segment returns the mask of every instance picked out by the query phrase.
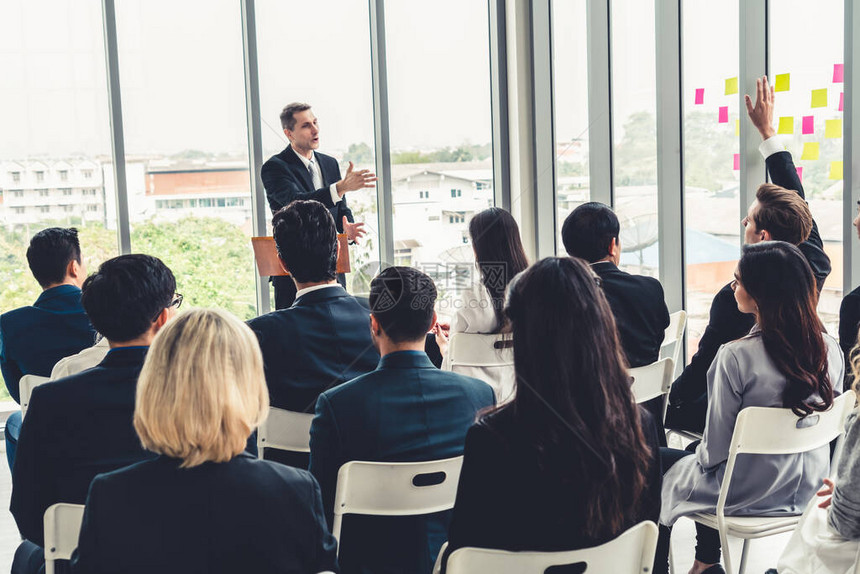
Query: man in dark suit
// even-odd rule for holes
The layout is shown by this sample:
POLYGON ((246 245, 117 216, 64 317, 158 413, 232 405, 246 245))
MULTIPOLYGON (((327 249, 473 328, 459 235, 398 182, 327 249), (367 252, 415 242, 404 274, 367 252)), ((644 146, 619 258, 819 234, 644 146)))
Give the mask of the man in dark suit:
MULTIPOLYGON (((773 123, 774 92, 764 77, 757 81, 757 94, 755 103, 746 95, 748 115, 764 140, 759 149, 765 159, 767 168, 773 183, 760 186, 743 222, 745 228, 744 243, 751 244, 767 240, 781 240, 797 245, 808 261, 815 276, 819 292, 831 270, 830 260, 823 250, 823 243, 816 224, 806 203, 803 188, 790 154, 778 139, 773 123)), ((754 318, 739 311, 730 284, 726 284, 715 296, 710 311, 709 322, 699 342, 697 351, 683 372, 673 384, 666 419, 666 427, 703 433, 707 408, 707 373, 721 345, 746 335, 754 324, 754 318)))
MULTIPOLYGON (((317 119, 308 104, 292 103, 285 107, 280 116, 281 125, 290 143, 283 151, 272 157, 262 166, 261 175, 269 204, 273 214, 295 200, 316 200, 328 208, 340 233, 346 233, 350 241, 354 242, 365 234, 363 223, 355 223, 345 196, 346 192, 375 187, 376 176, 368 170, 355 170, 351 161, 345 175, 342 179, 338 163, 333 157, 318 152, 320 131, 317 119)), ((273 277, 276 309, 288 308, 295 298, 295 284, 287 277, 273 277)), ((337 279, 345 288, 345 278, 341 274, 337 279)))
MULTIPOLYGON (((335 281, 338 246, 334 219, 321 202, 298 200, 277 212, 273 219, 273 233, 280 258, 292 274, 289 279, 295 282, 297 296, 294 305, 250 320, 248 324, 258 337, 262 352, 271 406, 298 412, 312 412, 320 392, 375 369, 380 357, 373 345, 368 327, 369 310, 335 281)), ((307 455, 297 453, 267 452, 267 457, 301 468, 307 468, 307 455)))
POLYGON ((117 469, 153 456, 143 450, 133 426, 136 385, 148 347, 157 332, 174 313, 183 298, 175 292, 175 279, 170 270, 157 258, 140 254, 121 256, 107 261, 82 284, 82 303, 94 327, 108 339, 111 349, 100 365, 71 376, 38 386, 34 389, 21 433, 16 462, 13 471, 13 485, 10 508, 24 539, 16 554, 12 572, 35 572, 43 560, 41 547, 44 543, 43 514, 50 505, 60 502, 84 504, 91 481, 97 474, 117 469))
MULTIPOLYGON (((493 389, 482 381, 435 368, 424 351, 425 335, 436 322, 434 308, 436 289, 429 276, 413 268, 391 267, 381 272, 371 283, 370 300, 371 311, 370 330, 382 357, 376 370, 320 395, 311 429, 311 453, 310 470, 320 483, 327 520, 332 524, 334 500, 338 469, 350 460, 397 462, 437 460, 462 455, 466 431, 475 422, 478 411, 494 405, 493 389)), ((341 535, 339 559, 342 573, 429 573, 442 543, 446 540, 450 511, 419 517, 387 517, 345 516, 341 535)))
MULTIPOLYGON (((81 305, 81 285, 86 276, 76 229, 50 228, 39 232, 31 240, 27 252, 28 266, 44 291, 32 306, 22 307, 0 315, 0 367, 8 392, 16 402, 20 402, 19 383, 22 376, 28 374, 49 377, 54 365, 60 360, 94 344, 96 335, 81 305)), ((21 412, 14 412, 7 420, 5 433, 7 460, 12 469, 21 425, 21 412)))

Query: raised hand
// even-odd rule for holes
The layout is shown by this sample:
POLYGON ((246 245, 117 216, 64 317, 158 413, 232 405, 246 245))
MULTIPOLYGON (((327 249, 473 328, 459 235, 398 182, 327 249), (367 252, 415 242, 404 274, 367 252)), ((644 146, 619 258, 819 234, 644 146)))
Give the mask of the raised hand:
POLYGON ((366 235, 367 233, 364 228, 366 223, 361 222, 351 223, 347 220, 347 216, 343 216, 342 223, 343 229, 346 234, 349 241, 358 244, 358 239, 366 235))
POLYGON ((761 78, 756 80, 756 95, 755 106, 749 95, 745 95, 745 101, 747 110, 751 121, 760 133, 764 141, 773 136, 776 132, 773 126, 773 113, 775 96, 773 86, 770 86, 765 75, 761 78))
POLYGON ((342 197, 346 192, 353 191, 365 188, 373 188, 377 179, 374 173, 367 169, 354 171, 354 165, 350 160, 345 176, 336 185, 337 192, 342 197))
POLYGON ((819 506, 817 507, 826 509, 831 505, 833 490, 834 492, 834 483, 829 479, 825 478, 823 481, 824 485, 816 494, 817 496, 822 497, 826 496, 827 498, 817 505, 819 506))

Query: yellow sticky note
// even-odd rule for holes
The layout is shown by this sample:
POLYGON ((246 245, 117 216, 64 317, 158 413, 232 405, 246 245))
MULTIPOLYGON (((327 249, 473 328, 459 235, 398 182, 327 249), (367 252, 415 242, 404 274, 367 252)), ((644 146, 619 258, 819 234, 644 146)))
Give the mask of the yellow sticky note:
POLYGON ((842 119, 833 119, 831 120, 825 120, 825 138, 842 138, 842 119))
POLYGON ((775 84, 774 89, 776 92, 789 91, 790 87, 790 76, 789 72, 784 74, 779 74, 775 76, 775 84))
POLYGON ((818 89, 812 90, 811 105, 812 108, 827 107, 828 101, 827 93, 827 89, 825 88, 823 89, 818 89))
POLYGON ((741 120, 737 119, 735 121, 735 136, 739 136, 740 134, 740 121, 741 120))
POLYGON ((819 142, 805 142, 803 148, 801 160, 815 160, 819 159, 819 142))
POLYGON ((829 179, 834 180, 839 180, 843 179, 843 161, 832 161, 830 164, 830 168, 829 179))
POLYGON ((729 78, 725 80, 725 95, 730 95, 738 93, 738 77, 732 77, 734 78, 729 78))
POLYGON ((794 117, 780 117, 778 127, 777 134, 794 134, 794 117))

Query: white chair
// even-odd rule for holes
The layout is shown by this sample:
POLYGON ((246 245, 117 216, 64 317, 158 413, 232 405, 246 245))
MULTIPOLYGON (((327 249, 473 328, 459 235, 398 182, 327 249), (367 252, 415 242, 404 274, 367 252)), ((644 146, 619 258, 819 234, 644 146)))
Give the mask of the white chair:
POLYGON ((827 445, 842 434, 846 417, 855 405, 855 393, 848 392, 835 399, 833 407, 829 411, 810 415, 804 419, 805 424, 788 408, 747 407, 740 412, 736 422, 716 508, 716 514, 700 513, 690 516, 694 520, 719 531, 726 572, 733 574, 727 536, 744 539, 739 572, 744 574, 749 544, 749 540, 774 535, 793 530, 801 516, 758 517, 754 516, 726 517, 724 512, 736 461, 738 454, 799 454, 827 445))
POLYGON ((632 391, 637 403, 642 403, 658 397, 663 397, 663 417, 664 419, 669 389, 672 383, 674 374, 674 363, 672 358, 663 358, 649 365, 628 369, 629 374, 632 379, 632 391))
MULTIPOLYGON (((585 563, 587 572, 621 574, 645 574, 652 571, 658 535, 657 525, 647 520, 632 527, 614 539, 599 546, 580 550, 553 552, 517 552, 467 547, 458 549, 451 553, 447 560, 446 570, 447 574, 542 574, 552 567, 581 563, 585 563)), ((436 562, 434 573, 440 572, 445 545, 436 562)))
POLYGON ((310 453, 309 434, 314 414, 296 412, 278 408, 270 407, 268 417, 260 426, 257 432, 258 457, 263 458, 264 449, 269 448, 288 451, 310 453))
POLYGON ((76 504, 58 503, 49 507, 44 514, 44 549, 46 574, 54 574, 56 560, 69 560, 77 547, 85 506, 76 504))
POLYGON ((664 335, 664 339, 661 345, 659 359, 672 358, 675 366, 680 366, 679 361, 683 344, 683 338, 685 331, 687 319, 687 313, 683 309, 674 313, 670 314, 670 324, 666 329, 664 335))
POLYGON ((32 392, 35 387, 47 382, 50 381, 50 378, 36 375, 25 375, 21 377, 19 384, 19 393, 22 419, 25 417, 32 392))
POLYGON ((335 496, 332 534, 339 542, 339 551, 343 516, 347 514, 357 514, 387 516, 404 516, 429 514, 451 509, 454 505, 463 456, 428 462, 392 463, 353 461, 346 463, 339 469, 335 496), (420 485, 426 481, 427 485, 420 485))
POLYGON ((448 364, 452 372, 480 379, 491 385, 495 392, 497 406, 510 401, 515 394, 515 381, 513 351, 510 335, 497 334, 454 333, 451 337, 448 348, 448 364))

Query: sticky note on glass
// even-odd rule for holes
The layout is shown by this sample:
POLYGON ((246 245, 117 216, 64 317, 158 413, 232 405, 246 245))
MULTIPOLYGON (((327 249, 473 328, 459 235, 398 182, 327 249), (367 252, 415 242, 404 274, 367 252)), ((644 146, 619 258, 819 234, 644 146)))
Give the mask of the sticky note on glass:
POLYGON ((739 136, 740 134, 740 123, 739 119, 736 119, 735 122, 735 136, 739 136))
POLYGON ((830 164, 830 170, 828 178, 832 180, 839 180, 843 179, 843 161, 831 161, 830 164))
POLYGON ((780 117, 779 120, 777 134, 794 134, 794 117, 780 117))
POLYGON ((725 95, 730 95, 738 93, 738 77, 732 77, 734 78, 729 78, 725 80, 725 95))
POLYGON ((776 92, 789 91, 790 87, 790 76, 789 72, 784 74, 779 74, 775 76, 775 82, 774 89, 776 92))
POLYGON ((840 92, 840 98, 839 102, 838 111, 844 111, 844 92, 840 92))
POLYGON ((818 160, 820 152, 818 142, 805 142, 803 148, 801 160, 818 160))
POLYGON ((833 73, 833 83, 843 83, 844 79, 844 64, 834 64, 833 73))
POLYGON ((806 135, 814 133, 814 116, 803 116, 802 121, 802 134, 806 135))
POLYGON ((797 165, 796 170, 798 177, 801 181, 802 182, 803 167, 802 166, 798 166, 797 165))
POLYGON ((827 89, 825 88, 823 89, 818 89, 812 90, 811 103, 812 108, 827 107, 827 89))
POLYGON ((718 123, 728 123, 728 107, 726 106, 721 106, 723 107, 719 107, 719 110, 718 123))
POLYGON ((704 88, 699 88, 695 90, 695 105, 702 105, 704 102, 704 88))
POLYGON ((842 138, 842 119, 833 119, 831 120, 825 120, 825 138, 842 138))
POLYGON ((740 155, 741 154, 737 153, 733 155, 733 170, 736 171, 740 170, 740 155))

